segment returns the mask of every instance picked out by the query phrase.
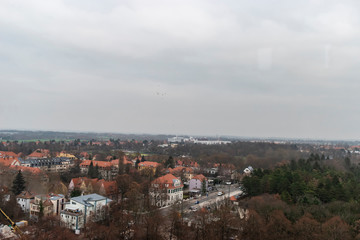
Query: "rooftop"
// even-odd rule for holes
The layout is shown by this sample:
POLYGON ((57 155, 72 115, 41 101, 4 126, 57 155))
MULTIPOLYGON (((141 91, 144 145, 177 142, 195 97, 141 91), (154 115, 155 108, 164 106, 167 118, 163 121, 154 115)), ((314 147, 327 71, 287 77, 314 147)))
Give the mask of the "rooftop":
POLYGON ((107 202, 111 202, 112 200, 100 195, 96 194, 88 194, 90 195, 85 195, 71 198, 71 200, 75 201, 83 205, 89 206, 93 206, 90 202, 95 201, 106 200, 107 198, 107 202))

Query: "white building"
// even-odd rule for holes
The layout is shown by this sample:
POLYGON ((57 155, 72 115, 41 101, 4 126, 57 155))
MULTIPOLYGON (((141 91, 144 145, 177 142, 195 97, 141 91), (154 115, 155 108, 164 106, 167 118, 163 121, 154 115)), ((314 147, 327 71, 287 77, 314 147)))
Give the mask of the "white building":
POLYGON ((16 197, 17 201, 17 202, 25 213, 31 212, 30 211, 30 201, 34 199, 35 195, 32 193, 28 191, 24 191, 21 193, 16 197))
POLYGON ((91 219, 95 221, 100 220, 104 217, 104 207, 109 205, 112 200, 103 196, 96 194, 88 194, 90 195, 85 195, 77 197, 71 198, 70 202, 66 203, 64 210, 60 213, 62 223, 68 228, 74 230, 78 230, 84 227, 87 222, 91 219))
POLYGON ((171 174, 166 175, 158 178, 154 180, 151 184, 150 192, 151 200, 152 205, 155 205, 160 207, 164 206, 171 205, 183 199, 183 186, 182 182, 178 178, 171 174))
POLYGON ((189 191, 192 192, 197 193, 201 193, 203 189, 204 186, 206 192, 208 188, 208 184, 207 179, 204 175, 200 174, 195 176, 190 180, 189 185, 189 191), (205 186, 202 185, 205 184, 205 186))

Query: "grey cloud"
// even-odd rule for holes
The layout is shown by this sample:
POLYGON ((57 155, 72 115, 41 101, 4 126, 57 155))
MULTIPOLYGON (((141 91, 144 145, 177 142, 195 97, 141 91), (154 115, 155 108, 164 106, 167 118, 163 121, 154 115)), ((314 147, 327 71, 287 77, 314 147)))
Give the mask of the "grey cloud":
POLYGON ((359 83, 357 79, 359 64, 359 4, 355 1, 272 1, 147 1, 143 0, 127 1, 73 1, 63 0, 26 2, 18 0, 0 2, 0 128, 7 128, 164 133, 209 134, 223 134, 266 137, 357 138, 359 114, 357 108, 359 83))

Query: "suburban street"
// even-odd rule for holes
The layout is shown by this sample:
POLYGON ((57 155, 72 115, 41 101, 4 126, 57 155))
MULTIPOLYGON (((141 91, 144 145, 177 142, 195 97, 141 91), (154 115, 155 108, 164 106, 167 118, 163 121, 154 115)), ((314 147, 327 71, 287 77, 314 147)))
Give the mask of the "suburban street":
MULTIPOLYGON (((196 207, 197 209, 198 210, 204 207, 216 205, 214 204, 219 203, 222 201, 226 198, 237 195, 242 193, 243 192, 239 189, 237 184, 232 184, 234 185, 218 185, 216 186, 217 190, 209 193, 207 197, 206 195, 195 199, 195 198, 187 200, 185 200, 181 203, 178 204, 178 209, 180 209, 183 213, 187 214, 193 211, 189 208, 192 206, 196 207), (223 196, 218 196, 218 192, 224 192, 223 196), (199 201, 198 205, 196 202, 199 201)), ((173 206, 167 206, 166 207, 160 208, 160 210, 159 211, 163 214, 161 215, 167 216, 170 212, 173 206)))

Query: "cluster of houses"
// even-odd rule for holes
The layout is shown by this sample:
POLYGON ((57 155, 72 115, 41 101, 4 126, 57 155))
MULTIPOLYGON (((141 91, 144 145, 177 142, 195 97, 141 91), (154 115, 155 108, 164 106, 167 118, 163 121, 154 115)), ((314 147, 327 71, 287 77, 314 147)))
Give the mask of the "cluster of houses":
POLYGON ((71 167, 72 167, 74 162, 75 156, 68 154, 60 153, 55 157, 51 157, 49 150, 43 149, 38 149, 29 155, 23 158, 18 154, 8 151, 0 151, 0 164, 5 165, 3 166, 9 167, 16 168, 20 170, 31 170, 35 168, 47 172, 63 172, 67 171, 71 167))
MULTIPOLYGON (((101 179, 92 179, 85 177, 73 178, 68 187, 69 194, 77 190, 76 197, 67 198, 62 194, 49 193, 47 194, 35 194, 26 190, 17 196, 17 201, 25 213, 29 214, 30 218, 38 219, 40 215, 45 216, 58 216, 63 224, 68 228, 78 231, 83 228, 90 218, 97 220, 101 219, 104 214, 104 207, 113 201, 118 199, 119 191, 115 178, 119 172, 120 163, 134 170, 135 166, 140 173, 155 175, 157 169, 162 169, 163 176, 157 178, 151 182, 149 193, 152 205, 160 207, 168 206, 180 201, 184 198, 184 186, 187 186, 185 194, 191 196, 201 195, 209 189, 209 179, 200 173, 204 173, 207 176, 217 175, 220 172, 232 177, 236 174, 235 167, 230 164, 213 164, 206 168, 201 170, 198 163, 190 158, 180 158, 176 159, 174 168, 167 168, 163 169, 161 163, 151 161, 147 161, 140 157, 130 160, 125 156, 121 160, 110 157, 105 161, 89 160, 89 154, 84 152, 80 154, 80 171, 85 175, 87 174, 91 165, 98 169, 101 179)), ((16 154, 11 152, 0 152, 0 164, 15 168, 22 170, 30 169, 38 171, 44 171, 61 172, 68 171, 70 167, 74 166, 75 156, 64 152, 59 153, 51 158, 49 150, 39 149, 29 155, 23 158, 16 154)), ((242 174, 249 174, 254 170, 249 166, 242 174)))
POLYGON ((89 179, 85 177, 72 179, 69 185, 69 192, 75 190, 79 190, 81 194, 80 196, 73 197, 68 200, 63 194, 47 193, 49 194, 36 194, 29 191, 24 191, 16 197, 18 203, 24 212, 29 214, 30 219, 38 220, 42 215, 43 217, 57 216, 63 225, 73 230, 78 231, 85 226, 86 222, 90 220, 95 221, 101 220, 104 216, 105 211, 105 207, 111 203, 118 193, 118 188, 115 181, 108 181, 96 179, 89 179))

